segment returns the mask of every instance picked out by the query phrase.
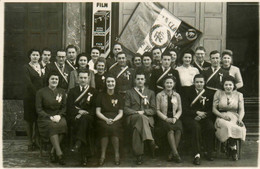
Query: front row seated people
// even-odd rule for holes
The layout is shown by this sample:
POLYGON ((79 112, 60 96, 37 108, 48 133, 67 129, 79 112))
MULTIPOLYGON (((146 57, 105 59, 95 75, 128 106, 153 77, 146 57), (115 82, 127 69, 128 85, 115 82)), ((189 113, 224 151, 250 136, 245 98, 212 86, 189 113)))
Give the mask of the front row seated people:
POLYGON ((47 141, 50 139, 52 146, 50 157, 50 162, 57 162, 61 165, 65 164, 63 153, 61 149, 60 144, 62 140, 65 133, 67 133, 67 124, 65 119, 66 105, 66 95, 65 90, 57 87, 60 81, 58 72, 50 72, 47 77, 48 81, 48 87, 41 88, 36 94, 36 108, 38 115, 38 126, 40 135, 43 139, 47 141))
POLYGON ((168 157, 168 161, 174 161, 178 163, 182 162, 177 149, 181 138, 182 130, 182 125, 181 120, 179 120, 180 117, 182 113, 182 108, 180 95, 176 92, 175 92, 174 88, 176 84, 176 80, 174 76, 167 76, 164 78, 163 87, 164 85, 164 90, 157 94, 156 98, 157 108, 157 114, 159 118, 157 125, 158 125, 160 135, 165 136, 167 136, 168 142, 170 146, 171 150, 169 155, 168 157))
POLYGON ((93 125, 94 124, 95 106, 96 96, 96 92, 94 88, 90 87, 89 83, 90 71, 92 70, 85 69, 79 70, 77 80, 78 78, 79 85, 71 89, 68 94, 68 104, 67 104, 69 124, 70 124, 72 129, 71 137, 75 137, 76 141, 75 146, 70 150, 74 152, 81 150, 82 165, 86 167, 88 159, 93 153, 95 151, 93 150, 94 146, 94 133, 95 133, 93 125), (75 135, 73 134, 75 131, 75 135))
POLYGON ((223 81, 223 89, 216 92, 214 96, 213 105, 213 113, 217 116, 215 124, 216 132, 216 136, 219 140, 221 142, 229 141, 228 150, 234 161, 238 161, 238 154, 236 144, 236 140, 240 139, 244 141, 245 141, 246 133, 246 129, 244 124, 242 121, 245 113, 244 111, 244 107, 243 94, 237 91, 236 88, 236 82, 235 78, 231 76, 227 76, 223 81))
POLYGON ((142 156, 144 152, 144 141, 148 141, 153 155, 154 157, 154 151, 159 147, 155 144, 151 129, 154 127, 154 120, 153 116, 155 115, 156 111, 155 95, 153 91, 150 90, 145 87, 145 74, 141 71, 137 71, 135 78, 135 87, 131 89, 126 92, 125 101, 124 113, 126 116, 126 122, 128 126, 132 129, 132 145, 133 151, 136 156, 138 165, 142 164, 143 160, 142 156))
POLYGON ((214 135, 215 131, 212 118, 212 98, 208 90, 204 88, 205 84, 205 80, 204 75, 198 74, 194 76, 194 86, 191 87, 189 92, 183 99, 183 113, 182 118, 183 126, 187 133, 191 135, 190 141, 193 148, 194 161, 192 162, 196 165, 200 165, 200 161, 201 147, 204 140, 205 145, 204 146, 207 153, 206 156, 207 160, 213 161, 212 155, 214 144, 214 135))

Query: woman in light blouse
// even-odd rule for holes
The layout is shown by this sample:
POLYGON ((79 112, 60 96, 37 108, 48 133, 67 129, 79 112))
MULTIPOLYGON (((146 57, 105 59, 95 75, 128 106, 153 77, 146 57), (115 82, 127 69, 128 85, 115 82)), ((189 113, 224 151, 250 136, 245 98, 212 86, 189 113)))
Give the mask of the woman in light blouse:
POLYGON ((236 88, 239 89, 243 87, 243 82, 242 77, 240 71, 241 70, 237 67, 232 65, 233 57, 233 52, 230 50, 224 50, 222 53, 222 64, 223 62, 222 68, 228 71, 229 71, 229 75, 234 77, 236 81, 236 88))
POLYGON ((157 115, 159 116, 158 125, 158 126, 167 137, 169 145, 170 145, 171 151, 168 157, 168 161, 172 161, 173 160, 178 163, 182 162, 177 149, 181 138, 182 128, 182 124, 180 120, 179 119, 182 113, 181 99, 179 94, 174 91, 174 87, 176 83, 176 79, 173 77, 166 77, 164 81, 164 90, 157 94, 156 98, 157 110, 157 115))

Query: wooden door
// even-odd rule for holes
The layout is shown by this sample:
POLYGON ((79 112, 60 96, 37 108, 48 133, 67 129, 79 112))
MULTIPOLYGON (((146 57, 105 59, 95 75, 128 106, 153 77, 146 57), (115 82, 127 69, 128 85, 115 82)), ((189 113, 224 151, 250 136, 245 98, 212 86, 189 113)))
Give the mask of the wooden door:
POLYGON ((58 49, 62 47, 62 32, 63 20, 62 16, 63 10, 63 3, 5 3, 5 14, 4 47, 4 99, 21 99, 23 94, 22 87, 22 78, 21 74, 23 65, 29 62, 29 57, 28 59, 27 53, 31 48, 35 48, 41 50, 45 47, 47 47, 51 49, 53 53, 58 49))

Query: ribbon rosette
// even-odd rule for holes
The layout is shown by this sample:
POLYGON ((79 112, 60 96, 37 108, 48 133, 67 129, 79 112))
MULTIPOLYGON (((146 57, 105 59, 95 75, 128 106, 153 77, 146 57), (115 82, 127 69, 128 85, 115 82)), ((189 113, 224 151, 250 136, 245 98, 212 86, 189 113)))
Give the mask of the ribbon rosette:
POLYGON ((103 82, 105 80, 105 76, 103 76, 101 78, 103 82))
POLYGON ((118 102, 118 99, 112 99, 111 101, 113 105, 114 108, 115 106, 118 102))
POLYGON ((128 70, 125 74, 125 78, 126 76, 128 81, 129 79, 131 74, 128 70))
POLYGON ((57 94, 56 98, 56 102, 57 101, 60 103, 62 99, 62 94, 57 94))
POLYGON ((144 105, 145 105, 149 104, 148 97, 146 96, 143 97, 144 101, 144 105))
POLYGON ((223 74, 224 73, 219 73, 220 78, 220 82, 222 82, 223 74))
POLYGON ((201 96, 200 99, 201 97, 200 102, 201 103, 203 104, 203 107, 205 105, 205 101, 207 101, 209 100, 205 97, 201 96))
POLYGON ((45 69, 43 68, 42 67, 41 71, 44 76, 45 73, 45 69))
POLYGON ((87 101, 89 102, 91 98, 93 95, 94 94, 88 93, 87 101))

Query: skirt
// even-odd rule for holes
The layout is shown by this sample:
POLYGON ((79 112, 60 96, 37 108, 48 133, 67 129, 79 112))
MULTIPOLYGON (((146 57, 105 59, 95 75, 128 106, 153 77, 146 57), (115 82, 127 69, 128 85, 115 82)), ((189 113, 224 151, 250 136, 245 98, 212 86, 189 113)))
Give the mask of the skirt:
MULTIPOLYGON (((118 138, 122 137, 123 128, 122 121, 121 119, 115 122, 111 125, 108 125, 104 120, 98 119, 97 122, 97 131, 98 135, 100 138, 105 137, 112 137, 110 136, 120 137, 118 138)), ((117 114, 114 112, 106 112, 108 113, 103 113, 105 117, 110 118, 114 118, 117 114)))
POLYGON ((158 122, 158 128, 161 129, 161 133, 162 131, 165 135, 166 134, 170 131, 172 130, 173 131, 180 130, 182 133, 183 129, 181 120, 178 119, 174 124, 170 123, 167 122, 161 119, 159 119, 158 122))
POLYGON ((40 136, 47 141, 52 136, 58 134, 63 134, 67 133, 67 125, 66 121, 64 117, 61 117, 60 121, 57 123, 52 121, 48 118, 39 118, 38 121, 38 125, 40 136))
POLYGON ((217 138, 221 141, 219 142, 225 142, 229 138, 241 139, 241 140, 245 141, 246 135, 246 129, 244 124, 242 127, 241 127, 236 124, 236 123, 238 119, 238 115, 237 113, 229 112, 227 112, 222 114, 226 114, 224 115, 229 116, 231 119, 231 121, 227 121, 221 118, 217 118, 215 123, 216 133, 215 133, 217 138))

